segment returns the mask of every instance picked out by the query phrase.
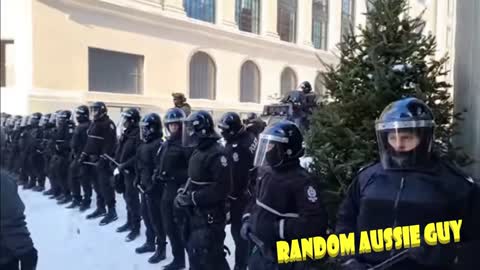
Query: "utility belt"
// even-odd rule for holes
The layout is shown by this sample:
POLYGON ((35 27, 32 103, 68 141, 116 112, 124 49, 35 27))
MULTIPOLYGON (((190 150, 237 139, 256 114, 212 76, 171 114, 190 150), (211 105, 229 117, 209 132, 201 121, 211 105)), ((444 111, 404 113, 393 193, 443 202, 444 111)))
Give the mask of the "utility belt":
POLYGON ((190 222, 192 229, 214 225, 225 225, 226 221, 226 215, 224 210, 224 206, 223 204, 214 208, 193 208, 191 212, 190 222))

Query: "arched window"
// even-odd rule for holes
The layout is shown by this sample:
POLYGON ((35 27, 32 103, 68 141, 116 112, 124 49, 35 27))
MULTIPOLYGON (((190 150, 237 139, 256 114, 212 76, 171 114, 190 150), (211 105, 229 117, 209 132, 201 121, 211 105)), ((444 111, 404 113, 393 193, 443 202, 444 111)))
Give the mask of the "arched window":
POLYGON ((315 48, 325 50, 327 47, 328 23, 328 0, 313 0, 312 5, 312 41, 315 48))
POLYGON ((260 103, 260 74, 259 70, 257 66, 254 62, 250 61, 246 61, 242 66, 241 70, 240 93, 240 102, 249 102, 260 103))
POLYGON ((291 42, 296 42, 296 36, 297 4, 297 0, 278 0, 277 11, 277 31, 279 35, 281 40, 291 42))
POLYGON ((192 57, 190 63, 190 73, 189 77, 190 93, 190 98, 205 99, 215 99, 215 93, 216 71, 215 63, 209 55, 203 52, 196 52, 192 57))
POLYGON ((236 0, 236 22, 240 30, 243 31, 259 34, 260 18, 260 0, 236 0))
POLYGON ((351 34, 351 26, 354 26, 354 9, 355 11, 354 2, 351 0, 342 0, 342 4, 341 25, 341 36, 343 40, 344 35, 351 34))
POLYGON ((287 67, 282 71, 281 76, 281 92, 282 96, 289 92, 289 91, 294 90, 297 86, 297 78, 294 71, 291 68, 287 67))
POLYGON ((188 17, 208 22, 214 23, 215 21, 215 0, 184 0, 184 5, 185 11, 188 17))
POLYGON ((315 79, 314 91, 318 96, 320 100, 326 93, 325 80, 325 74, 319 71, 315 79))

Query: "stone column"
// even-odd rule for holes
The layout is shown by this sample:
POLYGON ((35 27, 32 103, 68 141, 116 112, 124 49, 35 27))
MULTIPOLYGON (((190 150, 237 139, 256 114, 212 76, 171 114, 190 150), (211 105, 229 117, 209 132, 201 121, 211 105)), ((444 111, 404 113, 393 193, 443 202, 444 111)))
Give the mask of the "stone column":
POLYGON ((327 49, 330 50, 335 49, 337 44, 340 42, 341 36, 341 23, 342 5, 342 1, 329 1, 328 14, 329 18, 328 25, 328 40, 327 49))
POLYGON ((261 29, 260 34, 275 39, 279 39, 279 36, 277 30, 277 0, 265 0, 261 1, 261 29))
MULTIPOLYGON (((223 0, 219 1, 217 0, 217 3, 222 2, 222 6, 221 9, 223 14, 221 15, 221 19, 217 20, 217 23, 222 24, 222 25, 227 27, 238 28, 238 27, 235 20, 235 14, 236 9, 235 0, 223 0)), ((220 10, 220 6, 218 6, 218 10, 220 10)))
POLYGON ((183 0, 163 0, 163 8, 164 10, 175 14, 176 15, 178 15, 185 16, 186 14, 183 4, 183 0))
POLYGON ((298 15, 297 21, 298 25, 296 30, 298 35, 297 38, 297 44, 302 45, 313 47, 312 38, 312 0, 304 0, 302 1, 298 1, 298 8, 297 17, 298 15))

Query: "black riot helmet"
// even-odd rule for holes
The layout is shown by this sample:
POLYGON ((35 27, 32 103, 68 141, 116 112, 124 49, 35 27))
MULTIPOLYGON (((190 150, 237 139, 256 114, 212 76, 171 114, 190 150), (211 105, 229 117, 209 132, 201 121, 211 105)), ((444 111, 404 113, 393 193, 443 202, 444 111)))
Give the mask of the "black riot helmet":
POLYGON ((29 118, 28 123, 29 126, 38 127, 41 119, 42 118, 42 114, 38 112, 31 114, 29 118))
POLYGON ((106 115, 108 111, 106 106, 104 102, 96 101, 98 102, 94 102, 90 107, 90 110, 93 117, 93 120, 97 120, 100 119, 106 115))
POLYGON ((13 130, 19 130, 23 121, 23 117, 21 115, 17 115, 14 117, 13 124, 13 130))
POLYGON ((222 136, 227 142, 235 138, 239 134, 245 130, 245 128, 238 114, 234 112, 226 112, 222 117, 219 122, 217 126, 221 130, 221 134, 222 136))
POLYGON ((162 123, 159 115, 155 113, 150 113, 146 115, 145 115, 139 124, 140 128, 140 137, 144 142, 148 142, 158 138, 161 138, 163 136, 162 131, 162 123))
POLYGON ((303 137, 299 129, 293 122, 285 120, 277 122, 266 128, 266 130, 260 134, 259 144, 255 155, 254 166, 258 167, 265 166, 269 166, 273 168, 277 168, 292 161, 298 160, 304 154, 303 141, 303 137))
POLYGON ((84 123, 89 121, 90 116, 90 112, 88 106, 84 105, 80 105, 82 106, 78 106, 75 111, 75 118, 78 123, 84 123))
POLYGON ((166 133, 170 140, 171 139, 176 139, 181 138, 183 122, 186 118, 185 112, 182 109, 174 107, 176 108, 172 108, 167 111, 164 117, 164 122, 166 129, 166 133))
POLYGON ((255 112, 252 112, 248 113, 246 117, 243 121, 244 124, 247 124, 253 120, 258 118, 258 116, 255 112))
POLYGON ((51 116, 51 114, 49 113, 45 114, 43 114, 40 120, 39 125, 41 127, 46 127, 48 124, 49 120, 51 116))
POLYGON ((11 117, 11 115, 7 113, 2 112, 1 115, 1 125, 2 127, 6 126, 8 121, 11 117))
POLYGON ((125 130, 132 127, 138 126, 140 119, 140 113, 138 109, 134 108, 129 108, 121 113, 121 122, 118 126, 124 130, 125 130))
POLYGON ((386 107, 376 122, 375 126, 380 157, 384 169, 415 169, 428 166, 431 159, 432 150, 434 139, 434 129, 435 125, 432 111, 424 102, 416 98, 406 98, 394 102, 386 107))
POLYGON ((207 111, 200 110, 190 115, 183 123, 183 133, 182 142, 185 147, 196 147, 202 140, 209 139, 219 139, 221 138, 217 133, 214 128, 214 122, 211 115, 207 111))
POLYGON ((57 127, 61 127, 67 124, 71 119, 72 114, 70 110, 63 110, 56 114, 56 123, 57 127))
POLYGON ((25 127, 29 127, 30 122, 29 120, 30 116, 28 114, 27 116, 23 116, 21 119, 20 127, 25 128, 25 127))
POLYGON ((307 81, 305 81, 301 83, 299 88, 301 89, 303 93, 307 94, 311 92, 312 90, 311 84, 307 81))

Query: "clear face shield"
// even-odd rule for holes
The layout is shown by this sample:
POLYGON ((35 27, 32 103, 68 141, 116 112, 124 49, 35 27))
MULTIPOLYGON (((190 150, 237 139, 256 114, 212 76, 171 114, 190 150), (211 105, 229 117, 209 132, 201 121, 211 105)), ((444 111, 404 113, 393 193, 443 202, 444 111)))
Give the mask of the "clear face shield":
POLYGON ((29 118, 30 117, 26 116, 22 118, 20 124, 21 127, 25 127, 28 126, 29 122, 29 118))
POLYGON ((185 147, 196 147, 199 143, 199 138, 195 131, 194 122, 196 121, 185 121, 183 122, 182 131, 182 145, 185 147))
POLYGON ((180 138, 182 135, 182 122, 169 122, 165 124, 165 133, 166 137, 171 138, 180 138))
POLYGON ((48 121, 51 126, 56 126, 56 123, 57 113, 52 113, 49 119, 49 121, 48 121))
POLYGON ((47 116, 43 115, 40 120, 39 122, 39 126, 42 127, 43 127, 48 123, 49 119, 47 116))
POLYGON ((254 166, 256 167, 271 166, 275 166, 281 163, 283 159, 284 155, 283 148, 282 144, 288 143, 288 138, 286 138, 270 135, 260 134, 259 143, 255 155, 254 162, 254 166))
POLYGON ((384 169, 419 169, 417 168, 428 166, 431 156, 433 145, 434 121, 419 120, 421 121, 401 121, 385 123, 376 123, 376 132, 379 150, 380 159, 384 169))

